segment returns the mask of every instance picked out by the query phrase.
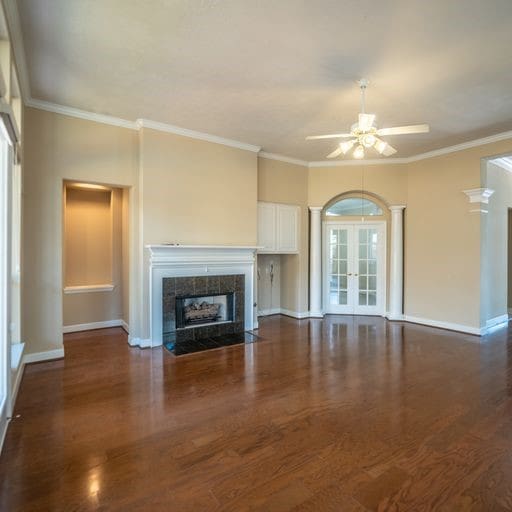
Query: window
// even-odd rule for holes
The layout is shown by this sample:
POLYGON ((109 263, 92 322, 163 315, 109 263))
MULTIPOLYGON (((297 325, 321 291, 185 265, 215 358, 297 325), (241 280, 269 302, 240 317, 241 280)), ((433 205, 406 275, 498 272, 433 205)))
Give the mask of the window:
POLYGON ((11 370, 10 365, 10 356, 11 352, 9 322, 10 324, 11 276, 11 223, 11 201, 12 155, 8 140, 0 129, 0 432, 4 432, 7 422, 9 402, 11 370))
POLYGON ((353 198, 348 198, 342 199, 333 204, 327 209, 326 214, 328 216, 376 216, 383 215, 382 209, 374 202, 368 199, 355 197, 353 198))

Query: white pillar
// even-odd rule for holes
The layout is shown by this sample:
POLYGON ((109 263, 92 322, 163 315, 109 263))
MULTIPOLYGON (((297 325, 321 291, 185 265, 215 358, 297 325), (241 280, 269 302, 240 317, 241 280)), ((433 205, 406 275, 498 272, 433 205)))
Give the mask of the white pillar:
POLYGON ((391 240, 390 263, 390 282, 389 303, 388 318, 391 320, 400 320, 404 318, 403 311, 403 215, 404 205, 389 206, 391 213, 391 240))
POLYGON ((322 207, 310 207, 311 217, 310 230, 311 228, 310 239, 310 317, 323 317, 322 308, 322 299, 321 295, 322 283, 322 275, 321 271, 322 267, 321 260, 321 215, 322 207))

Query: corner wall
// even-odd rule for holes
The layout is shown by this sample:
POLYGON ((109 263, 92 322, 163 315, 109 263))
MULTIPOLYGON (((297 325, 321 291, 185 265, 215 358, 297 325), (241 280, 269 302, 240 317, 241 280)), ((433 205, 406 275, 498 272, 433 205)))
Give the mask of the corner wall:
POLYGON ((258 200, 263 201, 295 205, 300 206, 300 247, 299 254, 280 255, 280 277, 281 285, 280 308, 296 314, 308 312, 309 238, 309 215, 307 199, 308 189, 308 167, 281 161, 273 160, 258 156, 258 200))
MULTIPOLYGON (((24 219, 23 244, 23 270, 22 339, 26 343, 25 352, 31 354, 62 349, 63 303, 62 295, 63 283, 63 219, 62 188, 64 179, 93 182, 137 188, 138 158, 137 135, 133 130, 87 121, 31 108, 25 108, 24 139, 23 213, 24 219)), ((137 204, 132 207, 137 212, 137 204)))

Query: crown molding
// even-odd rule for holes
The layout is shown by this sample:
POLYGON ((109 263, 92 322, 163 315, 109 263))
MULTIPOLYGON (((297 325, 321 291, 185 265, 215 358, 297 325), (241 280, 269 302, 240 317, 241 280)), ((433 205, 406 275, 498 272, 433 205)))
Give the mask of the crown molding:
POLYGON ((261 150, 258 156, 264 158, 288 163, 308 167, 310 162, 303 160, 293 158, 278 154, 265 152, 261 150))
POLYGON ((71 107, 60 105, 46 101, 29 98, 25 102, 27 106, 38 109, 82 119, 115 126, 136 130, 138 129, 137 123, 135 122, 112 116, 94 113, 71 107))
POLYGON ((155 130, 184 136, 250 151, 256 153, 260 151, 260 147, 233 140, 220 137, 175 126, 145 119, 139 119, 136 121, 132 121, 108 115, 99 114, 71 107, 60 105, 50 102, 29 98, 25 103, 29 107, 100 123, 135 130, 139 130, 142 128, 147 128, 155 130))
POLYGON ((19 13, 16 0, 2 0, 3 8, 11 41, 12 50, 14 55, 14 65, 17 71, 19 85, 22 99, 26 100, 31 97, 29 76, 21 28, 19 13))
POLYGON ((505 140, 512 139, 512 131, 508 131, 483 138, 477 139, 463 143, 427 152, 409 157, 405 159, 408 163, 444 155, 480 146, 505 140))
POLYGON ((259 146, 217 136, 147 119, 140 119, 132 121, 107 115, 99 114, 28 97, 25 101, 26 106, 105 124, 136 130, 147 128, 228 146, 257 153, 262 157, 308 167, 308 168, 374 165, 386 165, 405 164, 436 157, 472 148, 505 140, 512 139, 512 130, 491 136, 439 149, 408 157, 353 160, 325 161, 307 161, 272 153, 263 152, 259 146))
POLYGON ((221 137, 184 128, 164 123, 143 119, 138 119, 136 122, 138 128, 146 128, 155 130, 174 134, 196 139, 228 146, 257 153, 261 151, 261 147, 234 140, 221 137))

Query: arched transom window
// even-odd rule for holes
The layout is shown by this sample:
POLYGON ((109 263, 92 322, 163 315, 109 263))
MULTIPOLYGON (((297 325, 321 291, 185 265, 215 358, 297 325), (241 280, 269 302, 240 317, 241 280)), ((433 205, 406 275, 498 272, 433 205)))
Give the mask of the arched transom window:
POLYGON ((380 206, 371 200, 364 198, 357 198, 353 197, 351 198, 345 198, 338 201, 329 206, 326 211, 326 216, 379 216, 384 214, 380 206))

